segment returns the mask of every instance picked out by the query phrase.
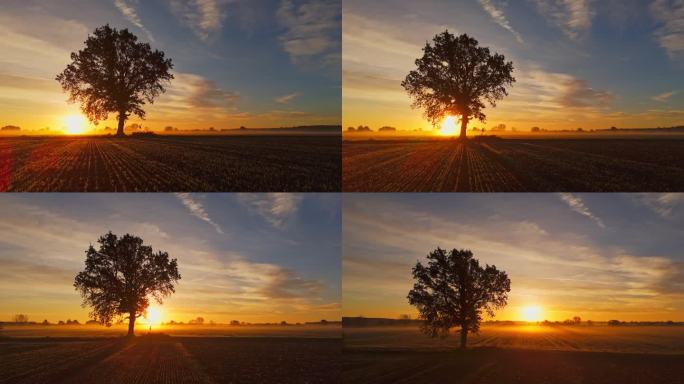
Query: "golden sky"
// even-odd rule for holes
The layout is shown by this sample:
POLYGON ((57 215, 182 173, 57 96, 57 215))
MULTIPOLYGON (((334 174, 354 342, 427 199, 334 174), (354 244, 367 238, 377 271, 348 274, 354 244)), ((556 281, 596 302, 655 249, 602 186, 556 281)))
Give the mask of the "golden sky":
POLYGON ((485 46, 513 61, 516 82, 496 108, 486 107, 487 122, 472 121, 469 126, 489 129, 504 123, 508 132, 512 130, 529 132, 534 126, 549 130, 569 129, 636 128, 681 125, 684 121, 684 33, 675 26, 680 22, 684 8, 681 4, 662 1, 593 2, 577 1, 554 2, 541 0, 518 2, 487 0, 465 2, 421 1, 376 1, 348 0, 343 5, 343 127, 367 125, 375 130, 382 126, 393 126, 400 130, 433 129, 420 110, 410 109, 411 101, 400 83, 415 66, 414 61, 421 56, 425 43, 446 29, 455 34, 468 33, 485 46))
POLYGON ((402 314, 418 315, 405 298, 413 285, 410 269, 436 247, 470 249, 481 264, 489 264, 507 272, 512 283, 508 306, 496 313, 495 320, 540 320, 561 321, 579 315, 583 320, 606 321, 611 319, 630 320, 684 321, 684 262, 681 251, 684 244, 684 196, 677 194, 348 194, 343 197, 343 315, 395 318, 402 314))
POLYGON ((299 322, 340 319, 339 197, 313 194, 4 194, 0 198, 3 214, 0 230, 0 321, 9 321, 15 314, 26 313, 32 321, 77 319, 82 323, 88 319, 88 308, 81 308, 81 298, 73 287, 74 277, 84 268, 85 252, 90 244, 96 244, 98 237, 110 230, 117 234, 132 233, 140 237, 155 250, 166 250, 172 258, 177 258, 181 278, 172 294, 160 308, 160 321, 188 321, 201 315, 207 322, 227 323, 232 320, 248 322, 299 322))
POLYGON ((236 128, 242 126, 257 128, 340 123, 340 6, 337 0, 320 1, 311 6, 309 1, 294 4, 277 0, 238 3, 210 0, 202 7, 194 3, 172 2, 152 3, 127 0, 84 2, 58 0, 46 2, 9 0, 3 1, 0 22, 0 126, 13 125, 21 127, 23 133, 50 128, 51 132, 69 131, 75 133, 117 126, 113 116, 96 127, 73 122, 79 114, 79 105, 70 105, 55 78, 70 61, 70 54, 83 48, 85 39, 98 27, 108 23, 117 29, 127 28, 141 40, 162 51, 173 60, 175 78, 154 104, 145 106, 147 119, 132 118, 126 124, 139 124, 155 131, 170 126, 181 129, 236 128))

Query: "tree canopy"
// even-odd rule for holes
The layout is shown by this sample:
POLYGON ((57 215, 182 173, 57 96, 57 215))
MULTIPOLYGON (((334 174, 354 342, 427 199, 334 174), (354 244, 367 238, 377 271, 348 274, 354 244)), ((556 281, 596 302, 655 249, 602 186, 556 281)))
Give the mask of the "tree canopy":
POLYGON ((424 116, 435 126, 447 115, 460 116, 461 120, 460 138, 465 138, 468 121, 474 118, 485 122, 486 116, 482 110, 486 107, 485 102, 489 102, 492 107, 496 106, 496 102, 508 94, 505 87, 515 82, 512 62, 506 62, 504 56, 497 53, 491 54, 489 48, 479 46, 477 40, 465 34, 456 37, 447 30, 433 37, 432 45, 428 41, 423 49, 423 56, 415 61, 416 69, 409 72, 402 84, 412 100, 412 108, 424 108, 424 116))
POLYGON ((450 329, 457 326, 461 327, 461 347, 465 349, 468 331, 477 332, 484 313, 493 318, 494 310, 504 307, 507 303, 510 281, 506 273, 490 265, 481 266, 470 250, 454 250, 448 251, 438 248, 427 254, 427 265, 418 262, 412 270, 415 282, 407 297, 410 304, 417 308, 424 323, 421 325, 423 332, 433 337, 447 337, 450 329))
POLYGON ((167 252, 160 251, 154 252, 150 246, 144 245, 141 238, 129 234, 119 237, 110 231, 98 239, 98 249, 90 245, 86 252, 85 269, 75 277, 74 287, 83 296, 83 305, 92 307, 91 317, 110 327, 114 318, 127 315, 129 322, 128 335, 133 336, 136 319, 144 314, 149 305, 150 298, 161 304, 164 298, 175 292, 174 284, 181 278, 177 268, 177 259, 170 259, 167 252))
POLYGON ((170 59, 165 57, 164 53, 158 50, 153 51, 148 43, 138 42, 138 38, 126 29, 118 30, 107 25, 98 28, 85 40, 85 48, 71 54, 72 62, 55 78, 69 95, 69 102, 80 102, 82 112, 95 124, 106 119, 110 113, 118 113, 118 136, 124 136, 124 123, 132 113, 144 120, 145 112, 142 107, 147 103, 152 103, 156 97, 165 91, 164 84, 175 77, 169 71, 174 67, 170 59))

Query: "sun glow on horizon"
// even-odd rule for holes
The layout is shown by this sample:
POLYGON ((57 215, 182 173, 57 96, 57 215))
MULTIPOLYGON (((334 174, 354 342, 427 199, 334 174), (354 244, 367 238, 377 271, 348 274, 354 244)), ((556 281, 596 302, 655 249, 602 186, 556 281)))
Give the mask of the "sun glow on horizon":
POLYGON ((457 119, 455 116, 447 115, 444 120, 438 133, 443 136, 452 136, 458 134, 457 119))
POLYGON ((534 305, 522 307, 521 312, 522 320, 530 322, 537 322, 542 320, 542 308, 538 306, 534 305))
POLYGON ((86 118, 78 114, 74 114, 65 116, 63 120, 64 124, 64 133, 72 135, 78 135, 82 134, 86 132, 88 127, 88 122, 86 118))
POLYGON ((147 312, 145 316, 145 323, 151 326, 154 325, 161 325, 163 321, 163 311, 160 307, 152 306, 147 309, 147 312))

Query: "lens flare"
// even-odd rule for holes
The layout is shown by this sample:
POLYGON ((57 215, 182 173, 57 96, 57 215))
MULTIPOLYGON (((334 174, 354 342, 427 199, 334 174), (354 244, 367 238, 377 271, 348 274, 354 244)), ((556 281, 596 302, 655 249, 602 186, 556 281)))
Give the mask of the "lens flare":
POLYGON ((537 306, 526 306, 522 308, 521 312, 522 318, 524 321, 533 322, 541 321, 542 315, 542 311, 541 307, 537 306))
POLYGON ((64 117, 65 130, 63 131, 67 134, 76 135, 82 134, 86 132, 88 123, 86 119, 81 115, 69 115, 64 117))
POLYGON ((145 318, 147 324, 152 325, 159 325, 162 323, 163 317, 163 313, 161 308, 157 307, 150 307, 147 311, 145 318))
POLYGON ((445 136, 452 136, 457 134, 458 130, 456 117, 452 116, 448 115, 450 116, 446 116, 444 120, 440 129, 439 134, 445 136))

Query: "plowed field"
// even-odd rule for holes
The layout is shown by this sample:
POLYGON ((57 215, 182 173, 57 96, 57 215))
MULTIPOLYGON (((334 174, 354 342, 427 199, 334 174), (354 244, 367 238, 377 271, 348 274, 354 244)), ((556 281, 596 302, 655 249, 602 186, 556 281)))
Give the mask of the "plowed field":
POLYGON ((142 384, 169 383, 340 383, 341 369, 341 339, 263 338, 225 338, 146 336, 129 340, 125 338, 105 339, 8 339, 0 342, 0 383, 77 383, 81 384, 100 383, 137 383, 142 384))
POLYGON ((684 191, 684 140, 676 139, 573 139, 513 140, 494 139, 490 140, 470 140, 466 143, 450 140, 427 140, 344 141, 343 146, 343 190, 351 192, 386 192, 395 191, 418 192, 459 191, 490 192, 529 191, 541 192, 640 191, 684 191))
POLYGON ((483 325, 479 334, 469 336, 469 350, 458 350, 458 334, 443 340, 430 338, 420 333, 416 326, 388 327, 344 328, 343 382, 358 383, 464 383, 493 384, 522 383, 537 384, 558 383, 565 384, 584 383, 601 384, 624 383, 679 383, 684 375, 684 331, 681 326, 558 326, 550 327, 531 325, 496 326, 483 325))
POLYGON ((75 137, 38 137, 0 138, 0 191, 75 191, 79 192, 184 191, 340 191, 340 136, 284 136, 165 136, 149 138, 75 137))

